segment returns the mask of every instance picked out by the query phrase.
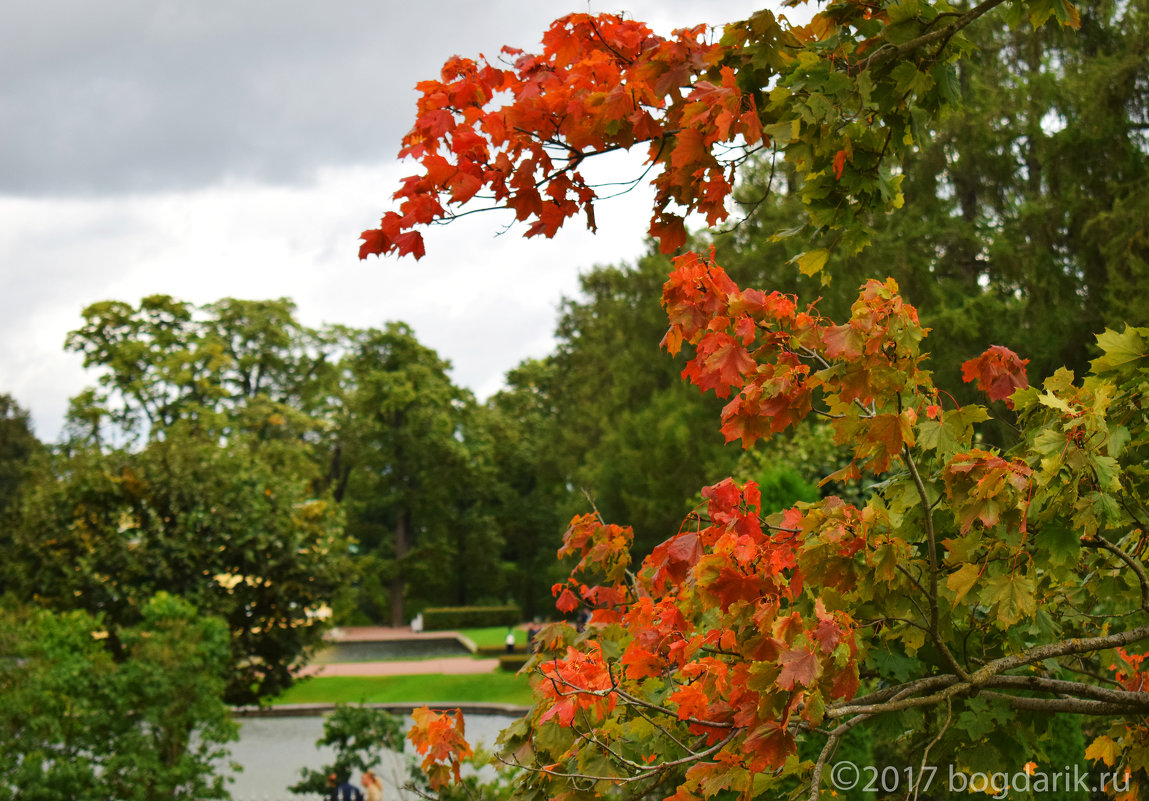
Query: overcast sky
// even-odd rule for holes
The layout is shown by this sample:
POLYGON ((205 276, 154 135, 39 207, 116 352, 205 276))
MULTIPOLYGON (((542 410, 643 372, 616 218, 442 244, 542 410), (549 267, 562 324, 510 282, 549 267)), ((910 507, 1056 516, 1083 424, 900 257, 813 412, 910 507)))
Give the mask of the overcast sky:
MULTIPOLYGON (((87 304, 108 298, 137 303, 145 294, 164 293, 201 304, 225 297, 292 297, 305 324, 381 325, 385 320, 406 320, 421 340, 453 363, 455 380, 483 397, 499 388, 503 373, 524 358, 549 353, 558 300, 577 291, 577 273, 597 264, 631 261, 642 251, 650 193, 640 191, 598 209, 599 235, 572 228, 551 240, 522 240, 521 229, 496 237, 505 218, 480 214, 428 232, 426 259, 357 261, 358 232, 377 223, 401 177, 415 169, 393 158, 413 121, 416 81, 435 76, 449 55, 495 55, 503 43, 534 50, 549 21, 570 11, 625 12, 662 32, 699 22, 717 24, 746 16, 760 4, 743 0, 499 1, 238 0, 227 3, 202 0, 41 0, 0 6, 0 389, 31 410, 39 437, 54 440, 70 397, 95 379, 61 345, 87 304)), ((629 164, 619 158, 610 168, 629 172, 629 164)))

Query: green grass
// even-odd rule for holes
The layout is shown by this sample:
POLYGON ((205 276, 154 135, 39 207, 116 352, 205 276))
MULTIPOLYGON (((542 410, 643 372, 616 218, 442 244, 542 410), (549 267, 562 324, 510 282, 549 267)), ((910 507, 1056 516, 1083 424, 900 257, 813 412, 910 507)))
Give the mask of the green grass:
MULTIPOLYGON (((504 647, 507 630, 504 626, 490 627, 460 629, 458 632, 470 639, 479 647, 504 647)), ((527 632, 520 628, 515 628, 514 631, 517 647, 525 647, 527 642, 527 632)))
POLYGON ((370 703, 443 702, 500 703, 530 705, 531 695, 527 678, 509 673, 486 673, 457 675, 435 674, 363 677, 353 676, 316 677, 301 681, 274 700, 272 704, 311 703, 370 703))

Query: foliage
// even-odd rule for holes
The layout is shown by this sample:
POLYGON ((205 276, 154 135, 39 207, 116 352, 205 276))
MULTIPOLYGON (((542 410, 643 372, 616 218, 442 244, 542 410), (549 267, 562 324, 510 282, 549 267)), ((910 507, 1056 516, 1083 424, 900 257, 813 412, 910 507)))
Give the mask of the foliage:
POLYGON ((559 463, 557 442, 555 372, 553 365, 548 362, 529 360, 505 375, 507 387, 490 398, 485 407, 485 427, 490 445, 488 452, 496 481, 491 514, 494 525, 503 535, 503 563, 514 567, 508 578, 507 594, 519 604, 525 619, 532 619, 550 607, 549 588, 555 577, 547 575, 555 567, 552 554, 554 538, 562 528, 562 509, 570 494, 565 472, 559 463))
POLYGON ((83 355, 85 367, 99 368, 98 388, 88 391, 72 416, 71 428, 81 441, 146 437, 180 421, 203 420, 206 425, 282 438, 285 434, 296 433, 303 414, 319 403, 314 383, 324 370, 327 355, 321 335, 301 326, 294 318, 295 305, 289 300, 247 301, 227 298, 201 308, 162 294, 143 297, 137 308, 119 300, 93 303, 83 311, 84 325, 67 335, 66 349, 83 355))
POLYGON ((822 296, 822 311, 836 318, 848 312, 856 287, 869 276, 893 276, 918 309, 924 326, 946 334, 930 339, 936 383, 964 403, 976 396, 961 384, 960 363, 994 343, 1029 357, 1029 374, 1039 382, 1063 365, 1080 372, 1087 369, 1094 333, 1108 327, 1149 324, 1144 305, 1128 301, 1144 292, 1146 253, 1141 224, 1129 215, 1142 206, 1149 169, 1149 141, 1144 137, 1149 116, 1149 6, 1142 0, 1126 3, 1091 0, 1079 4, 1081 28, 1003 26, 990 15, 971 23, 965 30, 978 55, 955 63, 960 105, 920 124, 914 144, 896 162, 907 213, 868 216, 872 245, 852 258, 839 260, 830 272, 807 278, 788 262, 802 246, 797 238, 774 236, 801 215, 800 179, 785 160, 764 155, 745 167, 735 195, 747 218, 712 236, 719 260, 742 285, 781 287, 806 297, 822 296))
POLYGON ((427 631, 457 629, 468 627, 515 626, 523 620, 518 606, 506 605, 502 606, 438 607, 428 607, 423 610, 424 626, 427 631))
POLYGON ((30 461, 41 449, 40 444, 32 432, 28 413, 18 405, 12 397, 6 394, 0 394, 0 516, 4 513, 15 497, 18 489, 30 469, 30 461))
POLYGON ((339 393, 344 408, 336 422, 341 450, 337 496, 342 498, 348 513, 348 534, 357 541, 361 553, 373 555, 386 584, 386 597, 377 599, 377 613, 386 612, 393 627, 407 624, 405 605, 408 588, 418 588, 420 604, 447 599, 464 606, 473 598, 497 597, 501 576, 501 536, 491 523, 488 500, 493 494, 484 423, 469 393, 454 386, 447 373, 450 365, 417 341, 408 326, 391 323, 383 329, 341 330, 346 353, 340 361, 339 393))
MULTIPOLYGON (((879 7, 842 3, 818 13, 808 25, 794 26, 766 9, 727 27, 716 41, 706 26, 679 29, 669 37, 658 36, 643 23, 613 15, 571 14, 556 21, 544 35, 541 54, 503 48, 509 69, 457 56, 444 65, 440 79, 420 82, 417 118, 399 154, 419 161, 423 173, 408 177, 395 195, 400 209, 385 213, 378 228, 363 232, 360 256, 389 253, 424 255, 423 239, 416 227, 451 218, 472 198, 480 197, 530 223, 525 235, 553 235, 566 220, 582 211, 593 231, 596 190, 579 172, 585 160, 601 152, 646 146, 656 192, 650 233, 668 253, 685 243, 684 213, 699 212, 711 226, 726 218, 737 167, 750 155, 769 148, 784 153, 797 172, 809 231, 838 231, 833 247, 851 255, 869 240, 865 229, 853 225, 860 211, 901 207, 900 178, 880 169, 885 158, 898 158, 919 136, 929 113, 956 100, 959 90, 953 62, 966 44, 961 30, 1001 2, 992 0, 965 12, 946 4, 900 3, 879 7)), ((1080 26, 1078 11, 1069 3, 1038 0, 1016 8, 1036 26, 1054 15, 1062 24, 1080 26)), ((829 248, 813 248, 794 259, 805 274, 818 273, 831 256, 829 248)))
POLYGON ((105 634, 100 619, 79 611, 63 613, 5 608, 0 619, 0 689, 5 700, 0 707, 0 731, 5 745, 0 754, 0 785, 8 796, 34 801, 61 798, 139 800, 189 798, 227 798, 222 779, 213 775, 219 760, 227 755, 224 744, 236 737, 237 730, 221 697, 228 658, 228 636, 223 620, 200 615, 190 604, 160 592, 143 607, 141 624, 121 631, 125 658, 116 663, 98 638, 105 634))
POLYGON ((331 504, 311 498, 307 479, 285 471, 237 438, 227 445, 202 438, 178 423, 138 452, 81 449, 54 458, 23 495, 3 570, 8 587, 22 597, 57 610, 82 609, 101 617, 109 632, 108 645, 117 658, 125 653, 124 631, 139 624, 151 597, 161 590, 176 594, 205 613, 224 618, 232 636, 227 699, 234 703, 250 703, 288 687, 303 657, 318 644, 326 625, 321 612, 342 584, 347 569, 339 519, 331 504))
MULTIPOLYGON (((834 313, 780 291, 742 288, 710 252, 679 255, 662 294, 670 326, 662 343, 672 353, 688 351, 683 377, 723 399, 721 433, 746 447, 775 438, 813 414, 822 417, 849 459, 824 480, 871 483, 854 504, 830 495, 769 514, 755 481, 713 483, 680 528, 631 570, 632 530, 586 514, 573 519, 558 555, 578 559, 570 578, 552 588, 560 611, 591 610, 585 631, 557 623, 544 632, 533 712, 504 732, 502 759, 522 767, 517 796, 568 799, 615 794, 693 799, 822 792, 827 765, 839 742, 857 727, 899 736, 903 764, 925 764, 935 746, 963 773, 1018 770, 1018 755, 1045 756, 1055 715, 1073 713, 1112 721, 1084 754, 1116 776, 1149 768, 1142 653, 1149 635, 1149 581, 1143 559, 1145 449, 1149 444, 1149 329, 1106 330, 1087 374, 1051 369, 1030 387, 1024 358, 1005 346, 963 355, 966 381, 977 381, 991 406, 959 401, 935 384, 922 345, 928 331, 893 279, 865 281, 856 300, 834 313)), ((991 0, 966 11, 941 3, 831 4, 799 28, 762 11, 712 41, 696 28, 657 38, 644 26, 609 15, 570 15, 552 25, 539 56, 516 53, 512 70, 456 58, 424 92, 403 152, 421 161, 424 172, 405 181, 379 229, 365 232, 362 253, 423 253, 416 226, 451 217, 484 186, 495 204, 533 222, 526 235, 551 234, 572 214, 591 210, 597 195, 577 171, 587 155, 649 141, 657 173, 653 233, 670 252, 685 242, 669 203, 723 220, 732 183, 725 172, 763 141, 784 155, 786 177, 806 216, 797 231, 766 231, 776 241, 805 232, 808 248, 790 260, 806 276, 856 255, 874 238, 873 216, 904 204, 902 162, 924 141, 936 113, 952 110, 961 90, 957 60, 974 46, 963 29, 1000 4, 991 0)), ((468 752, 460 720, 428 715, 412 732, 436 787, 455 775, 468 752)), ((1069 3, 1032 0, 1011 5, 1008 17, 1036 28, 1051 18, 1077 29, 1083 16, 1069 3)), ((1030 111, 1017 128, 1032 147, 1044 122, 1030 111)), ((1030 160, 1027 178, 1041 184, 1030 160)))
POLYGON ((289 789, 296 794, 324 793, 331 789, 327 778, 333 774, 340 782, 350 779, 354 773, 376 768, 384 758, 383 750, 401 753, 404 745, 402 718, 385 710, 359 705, 337 704, 332 712, 325 717, 322 737, 316 741, 316 747, 327 747, 334 750, 334 762, 319 769, 304 769, 300 771, 301 779, 289 789))

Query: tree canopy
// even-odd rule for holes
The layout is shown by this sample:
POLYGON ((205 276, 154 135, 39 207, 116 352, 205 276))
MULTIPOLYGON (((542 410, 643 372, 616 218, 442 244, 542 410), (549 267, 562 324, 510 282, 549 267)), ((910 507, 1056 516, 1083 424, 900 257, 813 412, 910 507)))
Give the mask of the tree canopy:
MULTIPOLYGON (((654 795, 679 800, 800 792, 815 800, 831 785, 831 756, 852 729, 911 733, 881 744, 908 797, 919 794, 930 753, 952 754, 951 768, 963 777, 1028 775, 1051 754, 1057 716, 1084 715, 1091 741, 1084 755, 1107 770, 1108 789, 1137 797, 1129 775, 1149 767, 1143 673, 1149 591, 1143 559, 1148 329, 1118 325, 1119 311, 1104 311, 1091 362, 1079 343, 1054 335, 1030 386, 1028 351, 994 344, 979 354, 944 351, 938 372, 971 385, 958 396, 934 380, 923 320, 893 278, 862 280, 859 294, 828 299, 739 284, 707 251, 678 254, 663 288, 666 350, 687 353, 683 377, 726 400, 719 416, 724 438, 751 447, 818 415, 849 456, 826 480, 868 482, 856 500, 830 495, 770 513, 755 481, 719 480, 639 566, 631 567, 632 530, 593 513, 574 518, 558 554, 578 561, 570 578, 553 587, 560 612, 589 611, 586 630, 560 623, 546 630, 534 661, 536 702, 527 718, 504 731, 502 760, 522 768, 516 793, 527 799, 654 795)), ((418 227, 490 205, 512 211, 530 236, 552 234, 579 211, 593 229, 596 192, 578 172, 585 158, 614 149, 646 145, 656 189, 651 232, 667 253, 687 244, 681 215, 700 210, 712 225, 727 218, 736 168, 759 157, 758 185, 773 196, 751 233, 764 246, 802 241, 788 263, 823 283, 896 254, 922 285, 943 276, 964 294, 936 306, 934 339, 960 325, 960 303, 1052 313, 1095 295, 1142 258, 1136 229, 1122 228, 1119 247, 1098 248, 1089 233, 1135 199, 1143 165, 1144 7, 1029 0, 999 10, 1010 33, 980 32, 971 26, 1001 4, 992 0, 970 7, 903 1, 831 3, 798 27, 765 10, 718 33, 692 27, 662 38, 640 23, 610 15, 570 14, 548 29, 540 54, 503 50, 511 66, 453 58, 438 79, 422 83, 416 122, 401 151, 423 167, 396 192, 399 207, 363 236, 362 258, 372 253, 423 254, 418 227), (1081 202, 1057 175, 1074 171, 1056 145, 1058 124, 1069 142, 1094 130, 1072 104, 1091 91, 1039 94, 1043 72, 1072 70, 1076 64, 1123 63, 1132 83, 1106 97, 1118 126, 1093 136, 1110 144, 1095 207, 1081 202), (976 143, 953 112, 965 92, 993 92, 982 71, 963 68, 980 46, 1001 54, 1029 86, 986 102, 976 143), (906 241, 913 221, 883 227, 883 216, 912 199, 935 206, 940 235, 928 242, 906 241), (1026 32, 1051 20, 1081 32, 1081 48, 1026 32), (970 154, 996 158, 997 183, 983 183, 970 154), (1009 254, 1015 240, 1040 263, 1009 254)), ((447 717, 425 716, 411 734, 439 783, 469 750, 447 717)), ((627 338, 622 320, 605 334, 627 338)))

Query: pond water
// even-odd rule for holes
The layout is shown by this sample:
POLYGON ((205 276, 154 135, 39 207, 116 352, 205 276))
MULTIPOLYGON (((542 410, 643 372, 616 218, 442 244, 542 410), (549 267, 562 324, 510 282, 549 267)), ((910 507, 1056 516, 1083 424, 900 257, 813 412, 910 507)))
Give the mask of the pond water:
POLYGON ((355 641, 340 642, 325 648, 316 655, 314 662, 319 663, 381 661, 462 656, 469 656, 471 652, 454 636, 447 637, 422 637, 417 639, 403 640, 355 641))
MULTIPOLYGON (((322 736, 323 716, 296 717, 240 718, 240 740, 231 745, 231 760, 242 766, 242 772, 233 774, 235 781, 230 787, 233 801, 302 801, 305 797, 291 794, 287 788, 298 780, 302 768, 319 768, 333 760, 333 752, 328 748, 318 749, 314 743, 322 736)), ((512 715, 466 715, 467 740, 473 745, 482 742, 492 746, 500 731, 515 720, 512 715)), ((414 797, 397 789, 406 781, 402 759, 395 753, 386 753, 381 767, 375 771, 384 782, 386 798, 392 801, 417 801, 414 797)))

